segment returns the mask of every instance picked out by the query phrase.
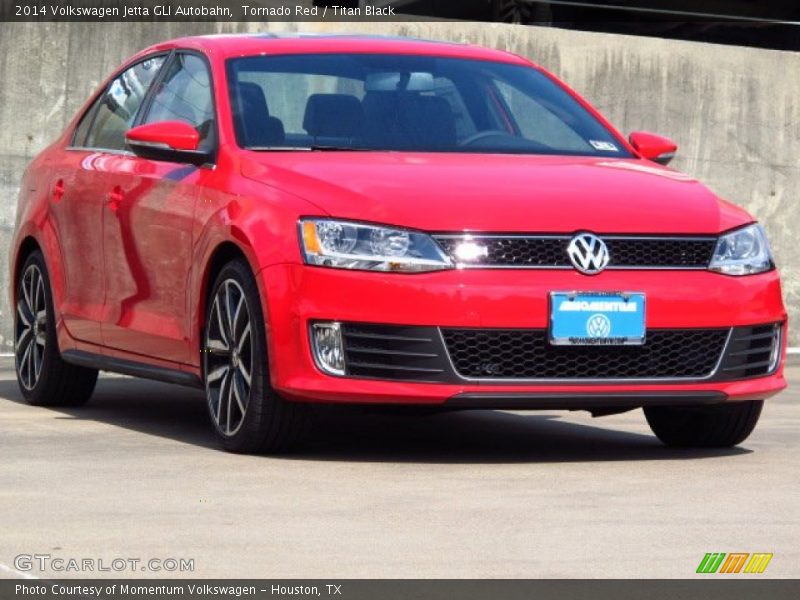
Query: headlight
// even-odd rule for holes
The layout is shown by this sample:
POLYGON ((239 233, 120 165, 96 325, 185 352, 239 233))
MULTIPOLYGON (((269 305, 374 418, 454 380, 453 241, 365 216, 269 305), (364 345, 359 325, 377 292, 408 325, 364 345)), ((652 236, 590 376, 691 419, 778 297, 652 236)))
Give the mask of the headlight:
POLYGON ((765 232, 761 225, 754 224, 723 235, 719 238, 709 269, 713 271, 736 276, 754 274, 771 270, 774 266, 772 255, 765 232))
POLYGON ((430 236, 414 231, 327 219, 303 219, 300 223, 301 246, 305 262, 314 265, 350 269, 398 272, 422 272, 453 268, 454 264, 430 236))

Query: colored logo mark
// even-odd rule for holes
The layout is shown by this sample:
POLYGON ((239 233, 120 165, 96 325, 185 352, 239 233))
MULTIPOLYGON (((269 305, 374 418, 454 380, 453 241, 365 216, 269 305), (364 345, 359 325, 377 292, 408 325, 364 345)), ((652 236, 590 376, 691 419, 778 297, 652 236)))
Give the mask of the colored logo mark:
POLYGON ((770 553, 706 553, 696 570, 697 573, 708 574, 736 574, 740 573, 751 574, 758 574, 763 573, 774 555, 770 553))

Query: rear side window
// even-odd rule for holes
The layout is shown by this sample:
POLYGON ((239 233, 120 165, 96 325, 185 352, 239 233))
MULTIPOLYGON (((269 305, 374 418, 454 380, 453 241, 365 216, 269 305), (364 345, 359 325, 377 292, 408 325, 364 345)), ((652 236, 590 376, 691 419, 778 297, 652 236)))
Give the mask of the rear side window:
POLYGON ((120 151, 125 149, 125 134, 132 125, 150 86, 154 80, 165 60, 164 55, 142 61, 126 70, 113 80, 107 89, 85 115, 83 120, 78 126, 74 140, 76 146, 120 151))
POLYGON ((86 112, 82 118, 73 135, 73 140, 72 145, 78 147, 83 146, 85 143, 89 129, 92 124, 96 113, 100 104, 103 100, 103 96, 101 96, 95 100, 90 108, 86 112))
POLYGON ((153 99, 143 123, 150 123, 176 120, 183 121, 197 128, 201 137, 200 148, 208 148, 214 144, 213 135, 215 130, 214 111, 210 76, 204 59, 191 54, 178 54, 168 67, 161 82, 153 95, 153 99))

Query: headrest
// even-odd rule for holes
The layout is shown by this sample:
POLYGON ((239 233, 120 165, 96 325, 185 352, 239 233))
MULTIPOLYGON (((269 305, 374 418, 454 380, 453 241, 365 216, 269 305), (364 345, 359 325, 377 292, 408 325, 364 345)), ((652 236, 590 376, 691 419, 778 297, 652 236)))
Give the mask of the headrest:
POLYGON ((304 119, 303 126, 308 134, 316 137, 320 136, 333 137, 356 137, 360 135, 363 126, 364 112, 360 100, 354 96, 343 94, 313 94, 308 98, 304 119))
POLYGON ((285 134, 283 125, 281 121, 270 116, 267 102, 263 89, 258 84, 250 82, 241 82, 238 86, 238 100, 234 109, 237 117, 234 121, 238 140, 246 146, 270 146, 282 144, 285 140, 285 134))
POLYGON ((455 119, 449 102, 443 98, 431 96, 417 96, 409 98, 401 112, 403 127, 410 140, 415 144, 437 148, 448 148, 456 144, 456 130, 455 119))
POLYGON ((258 84, 251 82, 240 82, 238 85, 239 105, 237 109, 242 112, 253 111, 261 116, 265 117, 269 116, 269 110, 265 95, 262 88, 258 84))

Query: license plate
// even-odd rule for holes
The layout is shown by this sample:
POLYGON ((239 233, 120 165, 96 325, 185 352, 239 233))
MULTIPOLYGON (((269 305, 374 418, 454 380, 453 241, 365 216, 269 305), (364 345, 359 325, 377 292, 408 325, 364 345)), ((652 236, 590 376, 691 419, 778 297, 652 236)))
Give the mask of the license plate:
POLYGON ((550 296, 550 343, 554 345, 642 345, 645 340, 645 294, 636 292, 552 292, 550 296))

